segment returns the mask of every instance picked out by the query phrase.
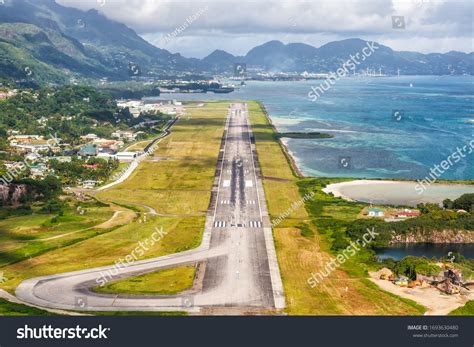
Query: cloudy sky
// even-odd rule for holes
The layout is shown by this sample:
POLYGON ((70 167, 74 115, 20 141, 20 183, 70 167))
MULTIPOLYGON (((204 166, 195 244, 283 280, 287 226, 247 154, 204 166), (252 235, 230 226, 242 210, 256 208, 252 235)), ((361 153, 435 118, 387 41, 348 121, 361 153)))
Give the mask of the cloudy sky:
POLYGON ((95 8, 108 17, 126 24, 147 40, 159 47, 191 57, 204 57, 215 49, 222 49, 236 55, 243 55, 251 48, 270 40, 279 40, 285 43, 292 42, 304 42, 318 47, 330 41, 354 37, 377 41, 397 50, 414 50, 422 52, 446 52, 452 50, 468 52, 473 51, 473 16, 474 6, 472 0, 320 0, 306 1, 296 0, 286 1, 258 0, 248 1, 222 0, 218 1, 108 0, 56 0, 63 5, 84 9, 95 8), (183 29, 170 40, 165 37, 179 28, 183 29), (402 16, 403 18, 391 18, 394 16, 402 16))

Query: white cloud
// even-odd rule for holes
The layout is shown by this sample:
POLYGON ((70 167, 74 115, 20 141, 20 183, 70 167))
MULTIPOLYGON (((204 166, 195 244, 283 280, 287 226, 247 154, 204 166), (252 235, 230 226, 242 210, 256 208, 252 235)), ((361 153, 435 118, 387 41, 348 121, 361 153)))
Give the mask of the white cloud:
POLYGON ((189 56, 201 57, 210 53, 213 49, 220 48, 235 54, 245 54, 247 50, 258 44, 274 39, 286 42, 303 42, 319 46, 327 41, 352 37, 358 37, 366 39, 377 38, 382 43, 390 45, 399 50, 417 50, 425 52, 443 52, 451 50, 472 51, 472 23, 473 3, 468 0, 445 1, 441 0, 371 0, 265 1, 247 1, 225 0, 210 2, 198 1, 118 0, 58 0, 60 4, 83 9, 96 8, 108 17, 124 23, 135 30, 146 39, 159 46, 189 56), (185 23, 187 17, 196 13, 205 6, 209 6, 208 10, 175 38, 164 46, 160 46, 162 36, 172 32, 185 23), (406 29, 393 30, 391 19, 393 15, 405 16, 406 29))

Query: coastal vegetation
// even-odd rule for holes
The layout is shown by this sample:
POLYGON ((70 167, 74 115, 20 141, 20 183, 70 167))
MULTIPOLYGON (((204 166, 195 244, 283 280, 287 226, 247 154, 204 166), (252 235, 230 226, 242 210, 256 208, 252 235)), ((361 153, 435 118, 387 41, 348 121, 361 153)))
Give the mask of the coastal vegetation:
POLYGON ((433 275, 437 275, 442 268, 435 264, 429 259, 423 257, 407 256, 399 261, 395 261, 389 258, 383 261, 384 265, 393 271, 396 275, 408 277, 411 280, 416 280, 416 275, 419 274, 430 276, 433 275))
MULTIPOLYGON (((389 246, 397 235, 422 234, 427 234, 437 231, 447 230, 462 231, 474 231, 474 215, 466 211, 457 211, 457 208, 451 209, 442 208, 436 204, 418 204, 417 209, 422 213, 419 217, 393 222, 387 222, 379 218, 360 218, 360 211, 368 205, 363 203, 344 200, 322 192, 324 186, 343 180, 334 178, 306 178, 298 182, 302 195, 312 192, 316 193, 315 198, 306 202, 306 206, 314 222, 318 227, 319 234, 329 234, 331 241, 331 249, 335 251, 348 247, 350 241, 360 239, 369 229, 374 228, 379 235, 367 248, 371 249, 389 246)), ((456 206, 464 206, 470 203, 473 194, 466 194, 452 202, 456 206)))
MULTIPOLYGON (((394 242, 394 236, 402 235, 428 234, 440 231, 450 230, 456 232, 474 232, 474 214, 469 212, 472 208, 470 204, 473 194, 466 194, 452 202, 453 209, 442 208, 436 204, 420 204, 417 206, 421 213, 419 217, 390 223, 375 219, 365 219, 355 220, 340 226, 345 227, 345 235, 350 239, 354 240, 361 237, 365 233, 368 228, 375 228, 380 235, 377 238, 371 245, 372 248, 382 247, 386 247, 392 242, 394 242), (457 206, 467 207, 468 211, 464 210, 460 213, 457 206)), ((344 248, 344 242, 341 243, 339 248, 344 248)))
POLYGON ((73 156, 70 162, 61 162, 55 159, 49 161, 50 168, 56 172, 60 180, 63 185, 74 185, 87 180, 106 181, 119 166, 118 160, 106 160, 98 158, 81 159, 73 156))
MULTIPOLYGON (((316 196, 305 204, 313 222, 317 227, 318 232, 328 240, 330 249, 335 252, 345 249, 353 241, 360 240, 367 230, 373 228, 378 234, 376 238, 364 248, 362 253, 358 254, 358 261, 363 262, 372 268, 380 266, 375 255, 375 249, 387 247, 395 240, 399 240, 408 235, 428 235, 438 231, 444 231, 448 230, 474 232, 474 217, 472 213, 460 213, 455 210, 444 209, 436 204, 422 204, 417 206, 422 214, 418 217, 395 222, 386 222, 378 218, 360 218, 360 212, 367 204, 345 200, 322 192, 323 188, 327 185, 342 180, 334 178, 308 178, 300 180, 298 184, 303 195, 313 191, 316 196)), ((466 194, 457 199, 457 204, 470 199, 471 194, 466 194)), ((471 267, 467 266, 466 270, 471 267)))
POLYGON ((454 210, 452 209, 457 209, 466 211, 472 213, 470 214, 474 214, 474 194, 465 194, 460 197, 452 201, 449 199, 444 200, 443 203, 444 208, 454 210))

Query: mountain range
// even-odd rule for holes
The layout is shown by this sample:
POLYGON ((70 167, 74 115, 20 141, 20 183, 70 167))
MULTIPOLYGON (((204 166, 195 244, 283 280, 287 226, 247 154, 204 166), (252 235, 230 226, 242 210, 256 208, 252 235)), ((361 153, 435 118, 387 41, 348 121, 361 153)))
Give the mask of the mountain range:
MULTIPOLYGON (((58 5, 54 0, 4 0, 0 10, 0 78, 32 78, 41 82, 66 82, 76 78, 89 78, 96 79, 105 77, 115 80, 123 80, 135 75, 158 77, 192 74, 232 73, 233 63, 246 63, 248 69, 270 72, 328 72, 337 70, 346 60, 367 45, 366 41, 359 39, 349 39, 328 43, 318 48, 302 43, 285 44, 279 41, 271 41, 253 48, 244 56, 236 56, 221 50, 216 50, 203 59, 190 58, 158 48, 137 35, 135 31, 123 24, 109 19, 96 10, 83 11, 58 5)), ((378 45, 379 49, 356 68, 362 70, 368 69, 387 74, 429 74, 434 75, 457 74, 474 74, 474 53, 455 52, 423 54, 415 52, 395 51, 386 46, 378 45)))

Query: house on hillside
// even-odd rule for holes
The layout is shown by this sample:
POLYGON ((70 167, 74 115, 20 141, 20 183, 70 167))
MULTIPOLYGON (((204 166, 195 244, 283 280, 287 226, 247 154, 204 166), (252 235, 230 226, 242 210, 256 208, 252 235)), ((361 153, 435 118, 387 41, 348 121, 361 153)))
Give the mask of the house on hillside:
POLYGON ((137 135, 134 132, 130 131, 125 131, 120 130, 113 132, 111 135, 112 137, 120 139, 123 139, 127 141, 133 141, 135 140, 137 135))
POLYGON ((46 176, 47 174, 48 169, 45 163, 39 163, 31 166, 30 167, 30 177, 33 178, 42 178, 46 176))
POLYGON ((81 166, 84 168, 95 170, 99 167, 99 164, 82 164, 81 166))
POLYGON ((27 160, 33 162, 38 160, 42 158, 42 156, 40 154, 31 152, 31 153, 26 154, 25 156, 25 160, 27 160))
POLYGON ((124 142, 119 140, 101 139, 97 139, 93 141, 92 140, 92 145, 98 146, 97 147, 99 152, 106 152, 111 153, 112 151, 115 152, 122 146, 123 146, 124 142))
POLYGON ((405 209, 405 210, 397 212, 396 215, 397 218, 403 218, 401 219, 417 217, 421 214, 419 213, 421 212, 412 210, 405 209))
POLYGON ((96 139, 99 137, 95 134, 91 133, 83 136, 80 136, 81 139, 85 141, 91 141, 96 139))
POLYGON ((46 142, 43 136, 37 135, 13 135, 8 138, 10 145, 26 145, 33 144, 42 143, 46 142))
POLYGON ((97 147, 89 145, 81 147, 78 153, 79 156, 86 157, 96 156, 98 152, 97 147))
POLYGON ((367 209, 367 215, 370 217, 383 217, 384 215, 384 211, 382 209, 378 208, 372 208, 374 207, 367 209))

